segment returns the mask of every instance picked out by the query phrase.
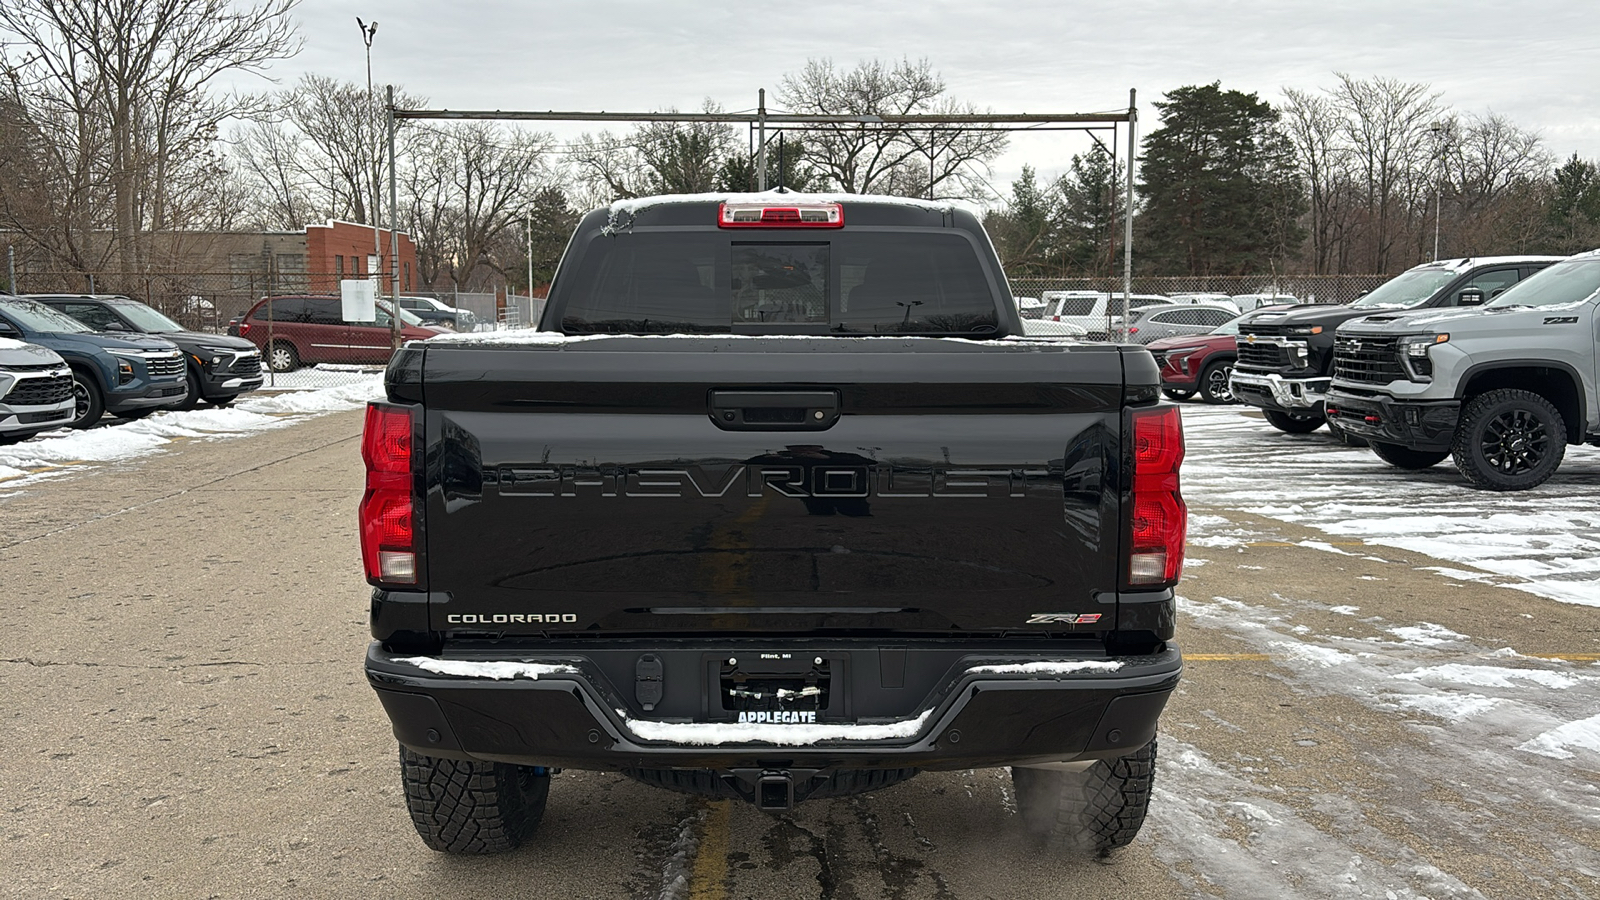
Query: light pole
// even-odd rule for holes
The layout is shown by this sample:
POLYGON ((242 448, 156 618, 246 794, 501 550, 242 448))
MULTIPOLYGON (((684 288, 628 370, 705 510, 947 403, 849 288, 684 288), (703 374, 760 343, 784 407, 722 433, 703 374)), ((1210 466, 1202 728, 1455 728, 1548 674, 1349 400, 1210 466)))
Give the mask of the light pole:
POLYGON ((1444 176, 1444 156, 1448 129, 1444 122, 1435 121, 1428 127, 1433 140, 1437 166, 1435 182, 1435 221, 1433 255, 1433 260, 1438 260, 1440 252, 1440 224, 1442 216, 1442 184, 1444 176))
MULTIPOLYGON (((381 234, 379 229, 380 206, 377 162, 380 158, 377 123, 371 71, 371 47, 378 25, 376 21, 365 23, 358 15, 356 19, 365 47, 368 109, 371 126, 373 160, 371 187, 370 223, 373 231, 374 241, 373 265, 369 267, 369 277, 373 278, 376 294, 381 297, 383 259, 381 234)), ((398 312, 398 301, 395 301, 395 309, 390 310, 392 350, 397 350, 400 343, 400 322, 398 312)))

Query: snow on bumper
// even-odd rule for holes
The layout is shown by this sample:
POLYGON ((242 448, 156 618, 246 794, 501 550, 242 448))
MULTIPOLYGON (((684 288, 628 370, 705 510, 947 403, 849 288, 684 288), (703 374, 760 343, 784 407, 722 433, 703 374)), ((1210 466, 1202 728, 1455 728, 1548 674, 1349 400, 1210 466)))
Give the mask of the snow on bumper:
POLYGON ((366 670, 402 744, 427 755, 599 770, 672 767, 724 769, 757 764, 779 747, 798 765, 937 769, 1113 757, 1143 745, 1154 736, 1157 719, 1181 674, 1181 655, 1175 646, 1154 655, 1093 660, 1080 659, 995 661, 991 655, 954 668, 915 710, 904 716, 843 721, 690 721, 653 719, 631 708, 613 685, 581 658, 475 661, 389 654, 375 641, 369 648, 366 670))

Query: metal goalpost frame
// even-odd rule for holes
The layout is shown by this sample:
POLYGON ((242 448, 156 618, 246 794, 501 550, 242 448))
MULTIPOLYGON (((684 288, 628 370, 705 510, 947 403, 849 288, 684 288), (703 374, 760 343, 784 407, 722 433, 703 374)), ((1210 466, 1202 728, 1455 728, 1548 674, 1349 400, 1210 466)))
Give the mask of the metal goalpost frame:
MULTIPOLYGON (((1136 89, 1130 89, 1128 110, 1084 113, 1020 113, 839 115, 776 113, 767 111, 764 88, 759 93, 758 109, 751 113, 716 113, 494 110, 400 109, 395 106, 391 89, 387 111, 389 122, 389 176, 392 194, 397 173, 393 136, 398 120, 455 120, 596 122, 638 123, 642 122, 740 124, 759 129, 758 176, 761 189, 766 187, 766 134, 768 126, 860 125, 865 126, 897 126, 908 130, 944 126, 1003 126, 1002 131, 1081 130, 1112 130, 1113 136, 1121 123, 1127 123, 1126 195, 1123 216, 1123 272, 1122 321, 1116 330, 1122 336, 1131 295, 1133 183, 1135 173, 1137 116, 1136 89)), ((393 220, 396 207, 391 199, 391 233, 399 226, 393 220)))

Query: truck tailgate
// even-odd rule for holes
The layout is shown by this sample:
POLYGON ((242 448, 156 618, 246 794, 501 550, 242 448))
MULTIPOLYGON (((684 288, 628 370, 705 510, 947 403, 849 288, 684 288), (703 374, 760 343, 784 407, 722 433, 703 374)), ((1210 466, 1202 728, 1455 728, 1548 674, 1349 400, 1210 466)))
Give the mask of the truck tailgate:
POLYGON ((530 343, 421 345, 427 479, 424 570, 433 629, 450 632, 635 634, 893 630, 895 634, 1099 630, 1114 625, 1121 537, 1119 455, 1124 376, 1117 347, 916 338, 853 339, 619 336, 530 343), (1052 625, 1028 624, 1040 615, 1056 615, 1052 625))

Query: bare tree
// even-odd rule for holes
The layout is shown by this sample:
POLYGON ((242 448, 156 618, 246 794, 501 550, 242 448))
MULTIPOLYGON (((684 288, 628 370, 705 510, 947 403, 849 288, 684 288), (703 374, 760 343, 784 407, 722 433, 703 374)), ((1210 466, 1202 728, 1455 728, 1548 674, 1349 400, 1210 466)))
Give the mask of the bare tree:
POLYGON ((467 123, 427 129, 420 134, 407 175, 408 194, 407 225, 418 244, 420 274, 426 283, 436 283, 446 276, 460 288, 482 287, 489 272, 506 279, 508 262, 493 250, 506 243, 501 239, 522 220, 533 198, 548 184, 547 157, 554 142, 548 134, 513 131, 488 123, 467 123))
MULTIPOLYGON (((741 154, 735 130, 727 124, 694 122, 652 122, 639 125, 625 138, 606 131, 595 137, 585 133, 577 144, 570 147, 572 158, 590 192, 607 199, 623 199, 646 195, 708 192, 718 187, 719 175, 728 158, 741 154)), ((721 113, 723 108, 707 98, 701 109, 706 113, 721 113)))
MULTIPOLYGON (((315 183, 325 177, 331 193, 333 217, 371 225, 374 217, 368 205, 370 197, 387 193, 384 123, 369 104, 365 86, 313 74, 303 77, 293 94, 284 100, 291 121, 317 152, 303 160, 302 174, 315 183)), ((397 91, 395 101, 398 108, 411 109, 425 107, 427 99, 397 91)), ((397 148, 397 156, 405 156, 415 148, 405 145, 397 148)), ((404 144, 413 130, 403 131, 399 140, 404 144)))
POLYGON ((8 35, 7 67, 16 91, 38 118, 52 119, 52 138, 71 142, 57 160, 65 166, 56 173, 66 181, 82 180, 86 162, 93 181, 104 185, 115 252, 124 271, 133 271, 145 262, 144 231, 177 225, 172 202, 184 181, 197 178, 196 151, 209 145, 220 122, 250 107, 249 98, 216 94, 211 85, 226 72, 261 71, 272 61, 293 55, 299 46, 290 14, 296 0, 262 0, 250 6, 223 0, 104 0, 95 3, 46 0, 11 0, 0 6, 0 31, 8 35))
POLYGON ((1439 93, 1431 92, 1428 85, 1377 77, 1362 82, 1345 73, 1335 73, 1339 83, 1331 93, 1345 116, 1345 131, 1361 184, 1369 233, 1367 262, 1375 272, 1387 272, 1400 261, 1393 255, 1398 241, 1415 226, 1426 203, 1431 158, 1429 129, 1442 115, 1439 93))
MULTIPOLYGON (((978 173, 1007 146, 1005 133, 983 126, 917 131, 902 126, 871 124, 815 125, 803 133, 812 163, 831 186, 848 193, 884 192, 931 196, 940 184, 954 183, 961 196, 993 196, 978 173)), ((913 63, 905 59, 889 67, 877 59, 859 64, 854 70, 840 71, 830 59, 810 59, 801 73, 784 76, 775 98, 791 112, 803 114, 868 116, 979 112, 944 96, 946 86, 926 59, 913 63)))
POLYGON ((318 188, 311 171, 317 163, 309 157, 313 152, 301 134, 281 120, 267 119, 251 123, 236 130, 233 139, 232 156, 237 174, 250 188, 246 195, 246 202, 255 218, 266 227, 288 230, 299 229, 315 219, 335 216, 332 198, 326 207, 319 207, 314 199, 318 188))
POLYGON ((1309 256, 1314 274, 1326 274, 1335 270, 1335 252, 1348 249, 1346 238, 1351 227, 1350 209, 1351 149, 1344 139, 1346 121, 1330 98, 1286 88, 1284 94, 1288 101, 1282 109, 1281 125, 1294 147, 1301 172, 1309 192, 1308 217, 1309 256))

